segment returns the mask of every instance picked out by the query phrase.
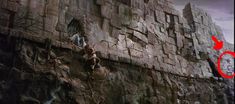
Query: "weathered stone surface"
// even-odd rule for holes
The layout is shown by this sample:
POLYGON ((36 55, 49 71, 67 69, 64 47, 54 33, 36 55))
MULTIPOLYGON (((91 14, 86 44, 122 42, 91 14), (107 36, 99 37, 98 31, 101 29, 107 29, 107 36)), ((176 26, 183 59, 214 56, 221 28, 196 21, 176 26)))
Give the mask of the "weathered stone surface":
POLYGON ((175 54, 176 50, 176 47, 174 45, 167 43, 166 42, 163 46, 163 50, 165 54, 172 53, 170 54, 175 54))
POLYGON ((143 34, 139 33, 141 32, 134 31, 134 32, 131 36, 130 34, 130 38, 134 41, 143 45, 147 45, 148 41, 147 37, 143 34))
POLYGON ((155 34, 153 33, 148 33, 148 43, 153 45, 157 42, 157 38, 155 34))
POLYGON ((101 8, 101 15, 106 18, 110 19, 112 16, 112 5, 108 3, 105 3, 105 5, 102 5, 101 8))
POLYGON ((105 4, 105 0, 96 0, 96 4, 100 5, 104 5, 105 4))
POLYGON ((163 57, 163 62, 168 64, 175 65, 175 60, 174 59, 164 58, 163 57))
MULTIPOLYGON (((11 0, 1 0, 0 3, 0 38, 0 70, 1 74, 0 87, 0 103, 6 104, 31 103, 30 101, 37 103, 44 103, 55 97, 49 94, 54 93, 56 97, 53 103, 64 104, 86 103, 91 104, 95 103, 104 104, 113 104, 114 102, 118 104, 133 104, 137 103, 144 104, 153 103, 151 104, 202 103, 224 103, 225 99, 218 101, 214 101, 214 99, 220 99, 224 92, 222 87, 226 88, 230 84, 226 84, 206 79, 212 76, 210 68, 205 59, 199 53, 211 52, 212 59, 217 60, 214 56, 219 54, 207 47, 212 47, 211 34, 215 35, 219 39, 225 41, 220 28, 215 25, 209 15, 205 12, 190 4, 186 6, 182 13, 184 17, 180 16, 179 11, 175 10, 170 0, 51 0, 47 1, 39 0, 23 0, 19 1, 11 0), (68 38, 78 32, 84 36, 87 44, 95 48, 96 54, 100 60, 101 68, 96 67, 93 80, 89 80, 88 70, 86 60, 86 55, 83 56, 82 48, 80 48, 70 42, 68 38), (49 60, 47 55, 48 51, 54 51, 49 60), (52 41, 51 48, 49 43, 44 43, 46 38, 52 41), (11 93, 13 88, 19 93, 11 93), (78 21, 71 26, 74 20, 78 21), (74 33, 70 32, 72 27, 74 33), (26 103, 25 99, 30 100, 26 103), (11 81, 8 81, 9 75, 11 81), (108 70, 101 70, 104 68, 108 70)), ((224 48, 221 52, 228 49, 233 50, 232 46, 225 43, 224 48)))
POLYGON ((120 16, 118 14, 114 14, 112 15, 111 24, 112 26, 117 28, 121 29, 121 26, 122 22, 120 22, 119 18, 120 20, 120 16))
POLYGON ((111 37, 116 38, 114 39, 118 39, 119 34, 120 36, 120 31, 122 31, 116 28, 112 28, 112 32, 111 37))
POLYGON ((110 30, 110 21, 108 19, 104 19, 102 25, 102 29, 108 31, 106 30, 110 30))
POLYGON ((130 26, 128 27, 134 30, 138 31, 144 34, 148 33, 147 32, 147 29, 146 24, 143 19, 143 18, 137 16, 133 16, 134 19, 135 17, 134 22, 132 19, 130 26))
POLYGON ((117 20, 121 20, 119 22, 121 21, 121 24, 126 25, 130 25, 131 18, 132 18, 131 10, 132 9, 128 8, 128 6, 121 4, 120 4, 118 8, 118 13, 120 18, 117 20))
POLYGON ((165 14, 166 19, 164 20, 168 23, 171 23, 171 15, 167 14, 165 14))
POLYGON ((2 0, 1 5, 0 7, 8 10, 13 12, 17 12, 20 6, 19 4, 19 0, 14 0, 10 1, 6 0, 2 0))
POLYGON ((180 34, 176 34, 176 40, 177 48, 180 49, 183 47, 183 36, 180 34))
POLYGON ((141 58, 143 57, 143 51, 135 49, 133 49, 129 48, 130 54, 131 56, 141 58))
POLYGON ((167 42, 173 45, 176 45, 176 42, 174 38, 170 37, 169 36, 166 40, 167 42))
POLYGON ((155 21, 160 23, 164 23, 164 19, 165 21, 164 16, 165 16, 163 11, 159 10, 155 10, 155 16, 154 14, 155 20, 155 21))

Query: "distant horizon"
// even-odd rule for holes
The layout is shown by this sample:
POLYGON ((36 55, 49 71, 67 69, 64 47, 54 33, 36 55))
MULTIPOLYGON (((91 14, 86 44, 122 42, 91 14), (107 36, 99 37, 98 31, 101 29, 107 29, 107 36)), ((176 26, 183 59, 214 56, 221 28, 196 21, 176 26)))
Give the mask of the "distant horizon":
POLYGON ((173 0, 174 6, 176 9, 182 13, 182 11, 185 5, 190 2, 191 3, 195 4, 198 7, 204 10, 209 14, 210 14, 213 20, 214 23, 215 21, 215 24, 221 27, 225 40, 229 43, 234 44, 234 0, 173 0))

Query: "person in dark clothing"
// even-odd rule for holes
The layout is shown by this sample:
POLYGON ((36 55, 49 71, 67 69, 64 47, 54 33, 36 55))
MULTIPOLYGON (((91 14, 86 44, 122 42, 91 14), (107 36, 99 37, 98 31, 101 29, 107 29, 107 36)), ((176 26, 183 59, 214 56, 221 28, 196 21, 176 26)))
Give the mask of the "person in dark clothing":
POLYGON ((209 64, 210 68, 211 66, 213 76, 216 77, 220 78, 221 76, 218 72, 218 71, 213 61, 209 58, 207 58, 207 60, 209 64))

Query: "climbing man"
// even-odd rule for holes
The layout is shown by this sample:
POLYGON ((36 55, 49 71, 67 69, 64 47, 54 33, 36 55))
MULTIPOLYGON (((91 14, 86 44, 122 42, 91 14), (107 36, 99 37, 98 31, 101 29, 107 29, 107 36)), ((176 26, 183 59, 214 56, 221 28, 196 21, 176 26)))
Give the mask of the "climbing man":
POLYGON ((100 68, 101 67, 100 64, 100 60, 96 55, 94 48, 93 48, 88 45, 87 44, 84 48, 85 54, 87 55, 86 60, 86 67, 87 67, 89 72, 91 72, 91 74, 92 74, 94 70, 100 68))

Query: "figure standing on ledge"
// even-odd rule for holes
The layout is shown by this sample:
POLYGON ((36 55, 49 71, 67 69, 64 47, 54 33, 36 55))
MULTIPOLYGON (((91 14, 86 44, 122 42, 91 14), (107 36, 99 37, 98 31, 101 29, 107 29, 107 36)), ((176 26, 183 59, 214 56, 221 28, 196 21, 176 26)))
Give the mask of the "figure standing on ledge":
POLYGON ((219 74, 217 69, 213 61, 209 58, 207 58, 207 60, 211 69, 212 69, 212 72, 213 76, 218 78, 218 79, 223 77, 219 74))

